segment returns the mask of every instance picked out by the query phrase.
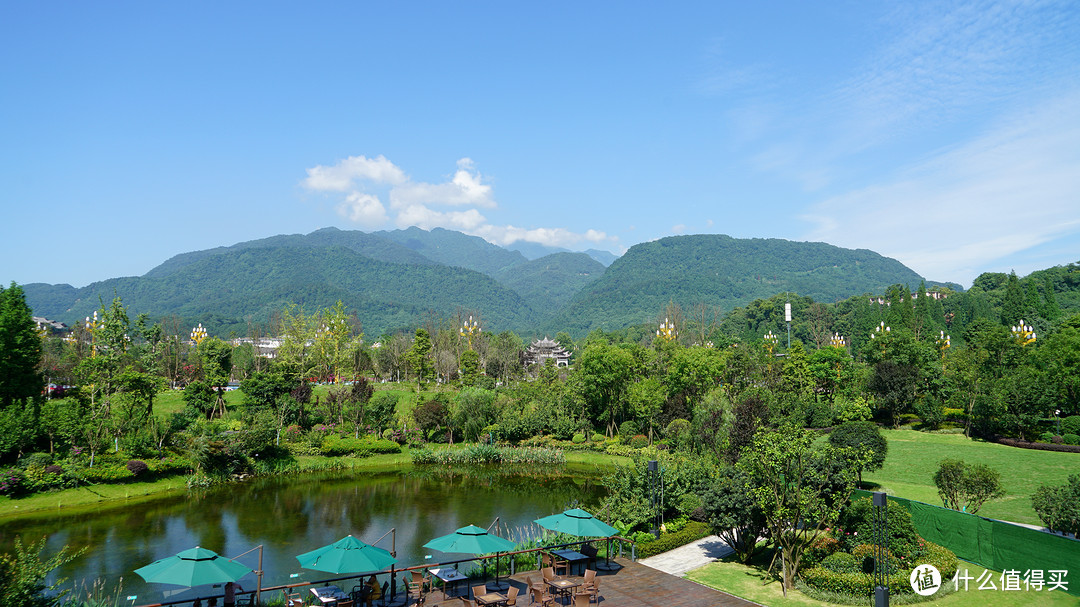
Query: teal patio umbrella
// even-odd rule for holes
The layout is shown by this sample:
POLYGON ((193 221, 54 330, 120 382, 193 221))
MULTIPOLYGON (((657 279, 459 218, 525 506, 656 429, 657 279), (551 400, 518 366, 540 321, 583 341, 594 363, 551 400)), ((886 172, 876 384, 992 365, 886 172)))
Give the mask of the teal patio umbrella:
MULTIPOLYGON (((558 514, 536 519, 535 522, 545 529, 581 537, 609 537, 618 534, 617 529, 597 519, 590 513, 582 509, 573 508, 558 514)), ((608 554, 610 553, 610 541, 608 547, 605 558, 605 570, 609 570, 608 554)))
POLYGON ((535 522, 545 529, 582 537, 606 537, 618 534, 617 529, 601 521, 585 510, 575 508, 567 510, 561 513, 537 519, 535 522))
POLYGON ((386 550, 367 544, 351 535, 349 535, 333 543, 295 557, 303 568, 332 573, 364 573, 381 571, 398 561, 386 550))
MULTIPOLYGON (((453 533, 433 539, 424 545, 424 547, 443 552, 472 554, 495 553, 513 550, 517 546, 514 542, 490 533, 485 529, 472 525, 458 529, 453 533)), ((496 555, 496 585, 499 584, 498 559, 496 555)))
POLYGON ((161 559, 134 571, 147 582, 156 583, 164 583, 190 587, 209 584, 219 584, 236 581, 254 570, 240 563, 225 558, 213 551, 196 546, 172 556, 161 559))

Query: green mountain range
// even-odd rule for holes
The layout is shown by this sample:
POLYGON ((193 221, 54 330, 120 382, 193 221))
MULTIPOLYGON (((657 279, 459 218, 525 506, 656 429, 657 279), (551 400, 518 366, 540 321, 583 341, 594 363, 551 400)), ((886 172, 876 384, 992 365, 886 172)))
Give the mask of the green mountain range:
POLYGON ((880 293, 891 284, 918 285, 922 278, 899 262, 866 250, 849 250, 821 243, 803 243, 772 239, 737 239, 720 235, 679 236, 637 245, 607 266, 588 253, 557 252, 533 259, 466 234, 444 229, 413 229, 368 233, 327 228, 304 235, 282 235, 174 256, 140 277, 116 278, 77 288, 66 285, 31 284, 23 286, 34 314, 73 324, 119 294, 132 314, 147 313, 154 319, 175 315, 186 323, 201 322, 217 335, 245 334, 250 323, 266 323, 273 313, 292 303, 311 311, 341 301, 358 315, 368 335, 412 329, 428 319, 450 318, 462 313, 478 315, 488 331, 512 330, 526 334, 566 330, 578 335, 597 327, 612 329, 654 320, 670 300, 685 308, 701 302, 727 310, 787 290, 828 302, 863 293, 880 293))
MULTIPOLYGON (((670 301, 686 309, 700 302, 727 311, 755 300, 784 292, 793 292, 824 302, 833 302, 858 294, 883 292, 889 285, 900 284, 916 287, 924 279, 901 263, 868 250, 850 250, 823 243, 796 242, 778 239, 738 239, 723 235, 692 235, 671 237, 636 245, 610 266, 601 278, 579 291, 562 311, 551 319, 545 328, 579 334, 598 328, 609 330, 654 321, 670 301)), ((960 290, 959 285, 949 284, 952 288, 960 290)))

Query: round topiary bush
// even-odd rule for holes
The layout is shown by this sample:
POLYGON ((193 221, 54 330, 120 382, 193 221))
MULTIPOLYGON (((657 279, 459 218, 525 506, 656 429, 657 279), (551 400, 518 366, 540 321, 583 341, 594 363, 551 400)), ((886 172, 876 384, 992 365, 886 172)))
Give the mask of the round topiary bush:
POLYGON ((1038 442, 1045 443, 1053 443, 1054 436, 1055 436, 1053 432, 1044 432, 1039 435, 1038 442))
POLYGON ((640 449, 648 446, 649 442, 646 436, 639 434, 633 436, 630 440, 629 444, 631 448, 636 449, 640 449))
POLYGON ((837 573, 863 573, 863 560, 850 553, 842 552, 836 552, 824 558, 819 566, 825 569, 837 573))
POLYGON ((137 477, 147 472, 149 468, 147 464, 140 460, 131 460, 127 462, 126 466, 128 470, 133 476, 137 477))
POLYGON ((575 444, 581 444, 585 442, 585 435, 582 433, 575 433, 572 438, 572 442, 575 444))
POLYGON ((628 420, 619 425, 619 434, 624 440, 628 440, 639 433, 637 424, 633 421, 628 420))
POLYGON ((594 442, 602 442, 605 440, 605 436, 603 434, 599 433, 593 433, 591 437, 591 441, 594 442))

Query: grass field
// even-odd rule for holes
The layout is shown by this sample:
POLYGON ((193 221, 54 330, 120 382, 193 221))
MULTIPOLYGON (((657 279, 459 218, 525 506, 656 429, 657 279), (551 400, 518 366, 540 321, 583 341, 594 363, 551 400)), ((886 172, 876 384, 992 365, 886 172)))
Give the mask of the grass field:
MULTIPOLYGON (((747 566, 731 561, 719 561, 688 572, 686 577, 696 582, 755 602, 768 607, 793 607, 830 606, 834 604, 812 599, 796 590, 784 596, 778 580, 767 578, 761 569, 747 566)), ((931 602, 919 603, 936 607, 1013 607, 1034 606, 1039 607, 1076 606, 1080 598, 1056 590, 1051 592, 1030 590, 1013 591, 993 590, 978 590, 978 583, 969 582, 969 589, 964 592, 962 582, 959 590, 931 602)), ((978 578, 986 569, 961 561, 960 570, 967 569, 968 575, 978 578)), ((999 573, 993 573, 995 585, 1000 589, 999 573)), ((948 584, 951 588, 953 582, 949 581, 942 585, 948 584)), ((894 600, 891 604, 900 604, 894 600)))
POLYGON ((864 484, 887 493, 936 505, 942 505, 932 478, 942 459, 958 458, 970 463, 983 463, 998 471, 1007 494, 1004 498, 988 502, 976 513, 981 516, 1015 522, 1042 525, 1031 505, 1031 495, 1039 486, 1049 484, 1064 484, 1069 474, 1080 473, 1080 454, 1030 450, 969 439, 959 434, 933 434, 907 430, 884 430, 889 450, 882 470, 863 474, 864 484))

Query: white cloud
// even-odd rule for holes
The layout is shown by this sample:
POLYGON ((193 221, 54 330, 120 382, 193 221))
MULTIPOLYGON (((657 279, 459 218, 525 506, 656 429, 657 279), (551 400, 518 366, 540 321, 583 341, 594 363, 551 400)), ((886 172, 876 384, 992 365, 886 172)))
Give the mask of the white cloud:
POLYGON ((336 208, 338 214, 352 222, 366 226, 379 226, 387 220, 386 209, 377 196, 358 192, 351 192, 336 208))
POLYGON ((332 166, 319 165, 307 170, 307 177, 304 182, 305 187, 313 190, 342 192, 350 190, 356 180, 364 180, 379 184, 405 184, 408 179, 404 172, 383 156, 371 159, 361 156, 349 157, 332 166))
POLYGON ((967 143, 939 153, 903 171, 891 182, 848 192, 815 205, 803 218, 817 225, 806 238, 845 246, 867 248, 898 259, 932 279, 970 281, 978 272, 979 266, 1080 231, 1080 145, 1080 92, 1073 92, 1016 117, 989 133, 967 143))
POLYGON ((404 208, 418 204, 437 204, 459 206, 477 206, 485 208, 496 208, 491 185, 483 184, 481 175, 475 171, 471 159, 464 158, 458 161, 458 169, 450 182, 438 184, 420 183, 404 183, 391 190, 390 203, 392 208, 404 208))
POLYGON ((672 234, 683 234, 686 230, 686 224, 677 224, 672 226, 670 230, 672 234))
POLYGON ((527 228, 492 224, 479 209, 497 209, 493 187, 486 183, 472 160, 468 157, 457 160, 457 169, 449 181, 441 183, 414 182, 398 167, 381 155, 372 159, 361 156, 349 157, 332 166, 317 166, 308 170, 303 185, 311 190, 348 193, 336 208, 339 215, 352 222, 368 227, 377 227, 389 221, 401 228, 415 226, 426 230, 441 227, 480 237, 497 244, 507 245, 519 240, 551 246, 568 248, 583 243, 618 243, 618 238, 590 228, 581 234, 564 228, 527 228), (380 190, 389 197, 389 213, 377 194, 371 190, 380 190), (449 211, 439 207, 455 207, 449 211))

